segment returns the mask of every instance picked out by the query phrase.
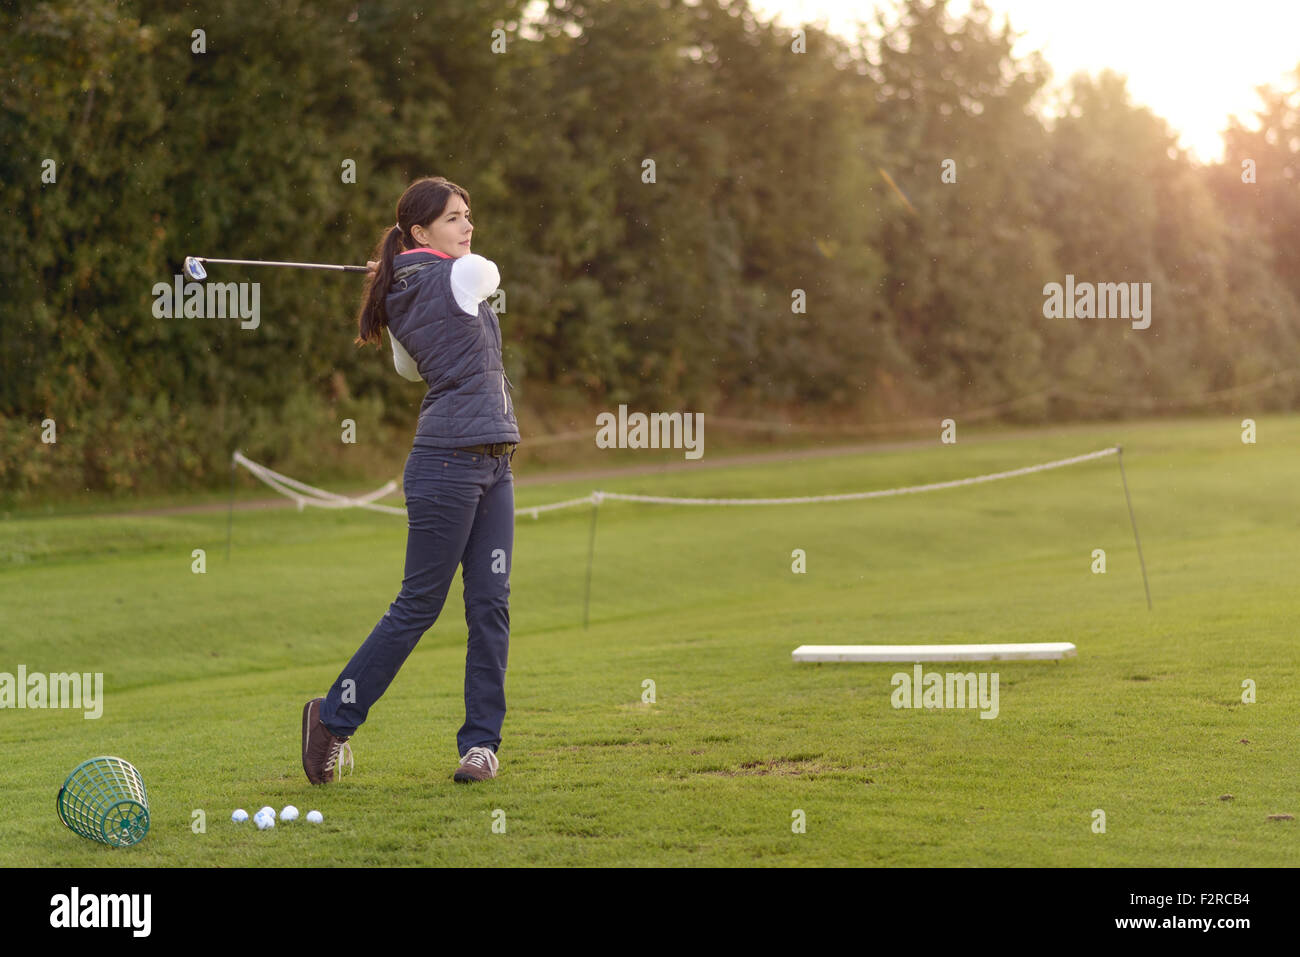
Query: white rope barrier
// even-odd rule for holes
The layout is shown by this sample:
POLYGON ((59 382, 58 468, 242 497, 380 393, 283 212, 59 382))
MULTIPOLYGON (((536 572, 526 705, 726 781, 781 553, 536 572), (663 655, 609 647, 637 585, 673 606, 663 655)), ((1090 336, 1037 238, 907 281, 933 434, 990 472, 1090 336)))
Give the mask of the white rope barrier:
POLYGON ((583 505, 592 504, 598 504, 597 496, 601 493, 593 493, 583 497, 546 505, 516 509, 516 517, 527 513, 536 520, 541 512, 551 511, 583 505))
POLYGON ((300 512, 305 505, 330 508, 358 507, 390 514, 407 514, 404 508, 374 504, 374 500, 392 493, 398 487, 396 481, 391 481, 379 489, 360 497, 352 498, 316 488, 276 472, 249 459, 236 450, 232 461, 243 466, 262 481, 296 502, 300 512))
MULTIPOLYGON (((692 498, 642 495, 595 491, 584 497, 553 503, 516 509, 515 516, 530 515, 536 520, 540 513, 586 505, 599 505, 606 499, 654 504, 720 506, 748 506, 805 504, 872 499, 980 484, 1064 467, 1117 454, 1120 447, 1111 447, 1086 454, 1017 469, 937 483, 864 492, 811 496, 775 498, 692 498)), ((264 482, 297 502, 300 512, 305 504, 334 508, 359 507, 391 514, 406 514, 406 509, 373 504, 373 500, 396 490, 396 482, 391 482, 379 490, 358 498, 351 498, 315 488, 282 475, 235 452, 233 461, 242 465, 264 482)))
POLYGON ((816 496, 758 499, 726 499, 680 498, 609 493, 597 493, 605 498, 654 504, 699 505, 772 505, 801 504, 858 500, 910 494, 976 484, 1054 469, 1118 453, 1118 446, 1070 458, 1008 471, 931 484, 866 492, 816 496))

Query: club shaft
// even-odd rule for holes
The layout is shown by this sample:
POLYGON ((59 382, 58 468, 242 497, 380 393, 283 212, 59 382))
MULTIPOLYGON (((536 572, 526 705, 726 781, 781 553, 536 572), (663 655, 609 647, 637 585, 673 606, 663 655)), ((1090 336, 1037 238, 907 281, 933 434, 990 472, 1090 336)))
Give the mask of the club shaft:
POLYGON ((269 261, 253 260, 219 259, 200 257, 192 257, 200 263, 287 267, 357 272, 364 273, 368 271, 366 266, 269 261))

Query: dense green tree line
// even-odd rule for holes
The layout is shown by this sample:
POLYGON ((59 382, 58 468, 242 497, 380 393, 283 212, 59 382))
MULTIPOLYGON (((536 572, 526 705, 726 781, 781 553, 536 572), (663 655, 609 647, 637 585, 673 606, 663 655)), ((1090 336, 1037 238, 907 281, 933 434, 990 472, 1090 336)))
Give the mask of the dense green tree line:
MULTIPOLYGON (((1013 58, 1011 33, 980 6, 958 19, 936 0, 898 0, 856 44, 810 30, 806 38, 757 20, 742 1, 552 2, 541 19, 524 23, 525 3, 470 0, 282 3, 55 0, 7 5, 0 15, 0 196, 8 225, 0 234, 0 486, 10 500, 43 487, 123 489, 220 481, 235 446, 269 462, 321 461, 345 414, 365 429, 412 424, 422 396, 394 374, 388 355, 352 345, 361 280, 338 274, 212 267, 211 280, 261 282, 261 325, 243 330, 235 319, 155 318, 153 287, 179 273, 185 255, 361 263, 391 222, 399 193, 413 177, 439 173, 471 190, 477 250, 500 264, 506 360, 521 410, 568 403, 704 410, 854 410, 866 418, 978 407, 1049 389, 1103 396, 1183 397, 1246 385, 1291 366, 1300 335, 1300 88, 1262 91, 1261 129, 1229 128, 1224 165, 1192 164, 1162 119, 1130 102, 1122 80, 1108 73, 1073 78, 1062 118, 1048 123, 1036 108, 1050 73, 1038 57, 1013 58), (1152 283, 1150 328, 1112 319, 1045 319, 1043 287, 1070 274, 1082 281, 1152 283), (39 441, 45 418, 58 424, 57 455, 39 441)), ((1014 408, 1029 419, 1124 412, 1124 406, 1058 397, 1014 408)), ((1258 394, 1259 408, 1293 407, 1300 385, 1294 379, 1258 394)))

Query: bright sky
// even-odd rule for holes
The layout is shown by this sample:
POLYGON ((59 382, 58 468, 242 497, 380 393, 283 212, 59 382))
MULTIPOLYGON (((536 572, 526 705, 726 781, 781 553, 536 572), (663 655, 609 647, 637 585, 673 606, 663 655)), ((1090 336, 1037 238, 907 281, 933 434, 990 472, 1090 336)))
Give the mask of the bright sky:
MULTIPOLYGON (((1259 102, 1253 90, 1263 84, 1292 89, 1285 75, 1300 63, 1300 0, 985 0, 998 26, 1009 15, 1013 30, 1023 34, 1014 51, 1018 57, 1037 48, 1053 70, 1052 86, 1060 86, 1077 71, 1096 73, 1107 67, 1127 76, 1131 99, 1152 109, 1181 134, 1181 144, 1203 162, 1222 159, 1221 133, 1234 113, 1251 129, 1259 102)), ((750 6, 765 20, 774 19, 786 27, 823 21, 829 31, 852 39, 857 18, 874 22, 874 0, 750 0, 750 6)), ((967 0, 952 0, 949 10, 958 15, 970 8, 967 0)))

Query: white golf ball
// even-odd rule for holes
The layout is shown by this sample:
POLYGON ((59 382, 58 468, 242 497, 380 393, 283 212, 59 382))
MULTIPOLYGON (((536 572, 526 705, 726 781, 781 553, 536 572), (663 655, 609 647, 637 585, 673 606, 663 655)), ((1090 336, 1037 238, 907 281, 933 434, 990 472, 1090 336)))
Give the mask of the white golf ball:
POLYGON ((249 815, 244 809, 236 809, 232 815, 232 822, 237 823, 242 823, 249 820, 249 815))
POLYGON ((280 814, 280 820, 283 822, 288 822, 296 820, 299 816, 299 812, 297 808, 291 805, 283 808, 280 814))
POLYGON ((265 814, 259 811, 254 820, 259 830, 265 830, 274 828, 275 824, 275 819, 274 815, 265 814))
POLYGON ((306 816, 307 821, 313 823, 323 823, 323 815, 317 810, 310 810, 306 816))
POLYGON ((261 814, 265 814, 270 816, 274 818, 276 814, 275 809, 269 806, 264 806, 256 813, 261 814))

